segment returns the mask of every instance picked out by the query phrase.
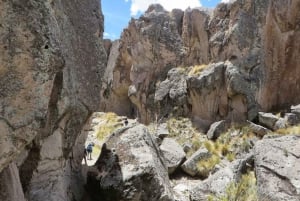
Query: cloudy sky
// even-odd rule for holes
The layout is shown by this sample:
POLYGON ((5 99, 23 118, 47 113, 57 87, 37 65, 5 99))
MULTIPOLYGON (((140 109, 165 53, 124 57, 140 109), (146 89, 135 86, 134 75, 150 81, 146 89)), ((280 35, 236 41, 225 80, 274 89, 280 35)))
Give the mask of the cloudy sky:
POLYGON ((204 6, 205 7, 215 7, 218 3, 222 2, 226 2, 229 0, 102 0, 102 9, 105 19, 105 25, 104 38, 109 38, 113 40, 119 38, 122 31, 128 24, 130 17, 137 18, 147 9, 150 4, 157 3, 161 4, 165 9, 170 11, 175 8, 179 8, 183 10, 189 7, 193 8, 194 7, 204 6))

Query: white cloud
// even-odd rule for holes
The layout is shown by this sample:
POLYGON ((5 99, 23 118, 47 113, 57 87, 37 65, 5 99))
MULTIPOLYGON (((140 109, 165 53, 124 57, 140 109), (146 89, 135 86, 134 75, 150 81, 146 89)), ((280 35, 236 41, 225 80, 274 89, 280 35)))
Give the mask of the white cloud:
POLYGON ((118 38, 116 34, 112 33, 110 33, 104 32, 103 34, 103 38, 106 39, 108 38, 114 40, 118 38))
MULTIPOLYGON (((184 10, 189 7, 193 8, 196 7, 200 7, 201 5, 200 0, 157 0, 131 0, 131 15, 136 15, 140 12, 144 12, 151 4, 161 4, 166 10, 170 11, 175 8, 180 8, 180 9, 184 10)), ((129 0, 124 0, 127 1, 129 0)))
POLYGON ((109 37, 111 35, 109 33, 105 32, 103 34, 104 37, 109 37))
POLYGON ((229 0, 222 0, 221 2, 225 3, 229 3, 231 1, 229 0))

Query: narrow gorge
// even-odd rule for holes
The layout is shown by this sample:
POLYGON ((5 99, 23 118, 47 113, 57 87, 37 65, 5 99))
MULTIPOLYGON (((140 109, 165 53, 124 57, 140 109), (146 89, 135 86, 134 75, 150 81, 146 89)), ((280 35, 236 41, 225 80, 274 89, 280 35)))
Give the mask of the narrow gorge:
POLYGON ((100 0, 78 0, 0 0, 0 201, 229 201, 300 201, 300 0, 231 0, 227 3, 221 3, 212 9, 202 7, 168 11, 158 4, 153 4, 138 18, 132 18, 118 40, 103 39, 105 17, 102 12, 100 0), (85 148, 89 142, 94 144, 92 160, 86 161, 85 148))

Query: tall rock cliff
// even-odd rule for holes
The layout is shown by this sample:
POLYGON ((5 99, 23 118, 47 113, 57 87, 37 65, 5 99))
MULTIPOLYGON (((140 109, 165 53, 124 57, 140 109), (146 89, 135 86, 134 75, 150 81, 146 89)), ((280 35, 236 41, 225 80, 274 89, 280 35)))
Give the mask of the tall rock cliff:
POLYGON ((97 0, 78 1, 48 0, 44 1, 34 0, 0 1, 0 125, 0 166, 1 178, 8 178, 1 181, 0 190, 0 200, 7 201, 16 200, 24 200, 24 193, 27 200, 33 201, 44 200, 77 200, 83 190, 81 185, 80 170, 81 161, 83 154, 83 146, 79 144, 79 136, 81 129, 93 111, 97 110, 99 105, 101 84, 99 81, 104 73, 107 57, 102 44, 103 18, 99 4, 97 0), (15 181, 9 180, 16 177, 15 181))
POLYGON ((273 1, 257 0, 234 0, 227 4, 221 3, 213 10, 206 10, 201 8, 189 9, 185 11, 175 10, 167 12, 159 5, 153 5, 138 19, 132 19, 128 26, 124 31, 117 46, 111 49, 110 55, 109 76, 105 76, 102 92, 104 99, 101 106, 105 110, 112 110, 123 115, 134 116, 138 115, 142 122, 148 123, 156 117, 160 118, 178 109, 176 91, 166 83, 170 80, 168 72, 171 68, 179 67, 178 70, 185 73, 186 89, 179 90, 183 101, 179 109, 181 115, 190 116, 202 122, 212 122, 219 119, 227 119, 232 121, 254 119, 257 115, 257 110, 278 110, 300 101, 299 92, 300 77, 299 54, 300 49, 299 38, 300 0, 287 1, 277 0, 273 1), (194 65, 203 65, 204 73, 191 73, 194 65), (162 86, 166 87, 164 98, 155 99, 155 95, 161 90, 162 86), (211 63, 223 62, 222 71, 218 64, 211 63))

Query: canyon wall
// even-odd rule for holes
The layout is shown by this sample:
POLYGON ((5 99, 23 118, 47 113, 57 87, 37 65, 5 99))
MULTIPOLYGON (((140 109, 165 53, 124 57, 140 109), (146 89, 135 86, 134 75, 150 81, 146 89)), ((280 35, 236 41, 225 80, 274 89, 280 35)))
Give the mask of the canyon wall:
POLYGON ((0 125, 0 166, 1 178, 8 178, 1 181, 0 192, 0 201, 17 200, 13 197, 18 196, 22 200, 26 199, 30 201, 46 199, 55 201, 78 200, 83 192, 81 173, 81 160, 83 156, 84 137, 78 137, 83 126, 93 111, 97 111, 100 103, 101 78, 104 73, 107 56, 102 43, 103 19, 99 2, 95 0, 80 1, 48 0, 44 1, 32 0, 0 1, 0 125), (12 183, 11 178, 17 178, 12 183))
POLYGON ((221 119, 226 119, 231 121, 251 119, 257 118, 257 111, 281 110, 292 104, 299 103, 299 75, 300 65, 298 56, 300 51, 299 36, 300 0, 289 1, 277 0, 273 1, 257 0, 234 0, 227 4, 221 3, 213 10, 198 8, 182 11, 176 9, 170 12, 165 11, 160 5, 153 5, 138 19, 132 19, 127 27, 123 32, 117 47, 111 49, 109 70, 110 74, 109 79, 105 78, 102 91, 103 101, 101 105, 103 110, 116 112, 123 115, 139 117, 142 122, 148 123, 152 120, 161 118, 168 114, 174 113, 176 99, 171 89, 163 99, 155 100, 155 95, 161 87, 160 83, 164 83, 169 79, 168 71, 173 68, 178 67, 186 71, 186 78, 185 102, 182 106, 180 115, 191 117, 196 120, 209 123, 221 119), (190 80, 205 79, 199 74, 191 74, 190 67, 197 65, 209 66, 210 79, 223 79, 217 87, 215 83, 201 85, 197 85, 190 80), (214 67, 217 62, 227 62, 221 74, 214 67))

